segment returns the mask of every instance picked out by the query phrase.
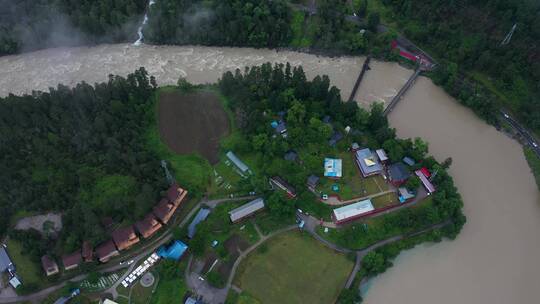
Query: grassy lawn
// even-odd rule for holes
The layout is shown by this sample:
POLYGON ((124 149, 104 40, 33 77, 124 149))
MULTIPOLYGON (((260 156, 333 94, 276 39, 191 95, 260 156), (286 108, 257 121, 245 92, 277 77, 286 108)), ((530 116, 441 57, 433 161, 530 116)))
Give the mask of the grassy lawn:
POLYGON ((255 217, 255 222, 258 226, 263 234, 266 235, 272 232, 293 224, 295 223, 295 218, 291 217, 287 219, 283 219, 277 220, 271 216, 268 212, 262 212, 255 217))
POLYGON ((131 303, 134 304, 145 304, 150 302, 152 295, 152 291, 154 287, 154 285, 153 285, 149 287, 143 287, 140 283, 140 281, 139 281, 133 285, 131 292, 131 303))
POLYGON ((209 198, 214 198, 225 197, 229 195, 237 192, 238 184, 243 178, 234 170, 233 166, 230 162, 226 161, 224 156, 222 156, 220 161, 213 167, 212 174, 211 182, 209 187, 207 190, 207 194, 209 198))
POLYGON ((388 189, 387 185, 382 177, 378 175, 366 178, 362 177, 351 153, 345 151, 337 154, 336 157, 342 159, 342 178, 338 179, 321 178, 320 185, 316 188, 324 194, 333 195, 331 194, 338 195, 343 200, 348 200, 359 197, 375 194, 388 189), (339 191, 335 191, 332 189, 333 185, 339 185, 339 191))
POLYGON ((23 284, 35 284, 38 286, 42 286, 45 280, 44 273, 42 276, 42 271, 38 264, 34 263, 30 258, 30 256, 24 255, 22 254, 23 250, 21 244, 17 241, 8 238, 7 243, 7 249, 8 253, 12 260, 15 265, 17 274, 19 275, 23 284))
POLYGON ((151 299, 149 303, 154 304, 161 304, 180 303, 186 293, 188 289, 182 276, 171 279, 160 279, 157 286, 156 290, 151 299))
POLYGON ((380 208, 395 204, 397 204, 399 201, 397 196, 396 193, 388 193, 371 199, 372 205, 376 208, 380 208))
POLYGON ((238 274, 235 279, 235 284, 248 293, 261 303, 333 303, 339 294, 353 266, 353 262, 343 255, 334 252, 318 242, 308 235, 300 232, 292 232, 277 236, 266 244, 267 250, 257 250, 253 253, 241 264, 238 274))

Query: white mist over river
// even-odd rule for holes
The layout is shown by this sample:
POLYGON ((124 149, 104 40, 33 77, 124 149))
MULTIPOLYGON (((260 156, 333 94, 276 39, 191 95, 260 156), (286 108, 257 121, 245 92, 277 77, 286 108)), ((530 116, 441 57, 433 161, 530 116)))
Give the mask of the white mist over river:
MULTIPOLYGON (((453 159, 451 173, 463 197, 468 221, 456 241, 420 246, 399 256, 394 267, 375 279, 367 293, 365 302, 371 304, 403 303, 408 304, 482 304, 539 303, 540 293, 540 196, 519 145, 480 120, 470 111, 457 103, 427 79, 421 76, 411 90, 391 113, 390 122, 400 136, 410 137, 420 136, 429 142, 430 150, 440 161, 451 155, 453 159)), ((340 87, 343 99, 347 99, 365 58, 361 57, 329 58, 300 53, 246 48, 139 46, 121 44, 92 47, 53 49, 15 56, 0 57, 0 95, 29 93, 33 90, 44 90, 59 83, 73 85, 83 80, 90 83, 106 81, 109 74, 126 75, 142 65, 162 84, 174 84, 181 75, 194 83, 214 83, 224 71, 260 64, 269 61, 302 65, 310 78, 318 74, 328 74, 333 85, 340 87)), ((364 106, 376 99, 389 101, 412 72, 392 63, 374 62, 355 98, 364 106)))

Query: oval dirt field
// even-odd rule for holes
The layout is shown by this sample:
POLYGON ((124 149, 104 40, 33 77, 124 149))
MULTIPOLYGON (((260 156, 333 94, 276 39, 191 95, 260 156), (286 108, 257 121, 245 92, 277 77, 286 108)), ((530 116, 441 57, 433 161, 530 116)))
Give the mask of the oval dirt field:
POLYGON ((162 139, 168 146, 173 151, 180 154, 198 153, 214 164, 218 162, 219 143, 220 139, 228 134, 230 130, 229 119, 218 97, 214 94, 210 92, 195 92, 186 94, 175 91, 167 91, 161 93, 159 97, 158 110, 158 123, 160 135, 162 139))

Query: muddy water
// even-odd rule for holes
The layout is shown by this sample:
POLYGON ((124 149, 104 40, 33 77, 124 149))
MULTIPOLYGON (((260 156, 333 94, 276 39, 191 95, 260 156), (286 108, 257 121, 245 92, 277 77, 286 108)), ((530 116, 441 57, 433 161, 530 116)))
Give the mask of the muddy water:
POLYGON ((117 44, 92 47, 50 49, 17 56, 0 57, 0 97, 10 93, 29 93, 33 90, 45 90, 60 83, 71 86, 83 80, 90 83, 106 81, 109 74, 126 75, 143 65, 150 74, 155 76, 160 85, 175 84, 180 76, 187 77, 192 83, 211 83, 216 81, 224 71, 270 62, 281 63, 289 62, 294 65, 302 65, 308 77, 313 77, 320 74, 328 74, 333 84, 339 87, 346 99, 350 94, 354 81, 364 61, 364 57, 352 57, 330 58, 294 52, 244 48, 190 47, 182 47, 117 44))
MULTIPOLYGON (((401 255, 393 268, 376 279, 367 293, 367 303, 424 303, 538 303, 540 292, 540 263, 536 262, 540 254, 540 198, 519 145, 479 120, 471 112, 457 104, 427 79, 421 78, 392 113, 390 118, 392 126, 396 127, 400 136, 422 137, 430 142, 430 150, 440 161, 450 155, 454 161, 451 170, 465 202, 465 212, 469 220, 456 241, 419 247, 401 255)), ((224 71, 267 62, 290 62, 303 65, 309 78, 319 74, 328 74, 333 84, 340 88, 344 97, 348 97, 364 59, 360 57, 329 58, 291 52, 277 52, 268 50, 192 47, 164 47, 120 45, 106 45, 88 48, 54 49, 17 56, 0 57, 0 96, 5 96, 8 92, 19 93, 43 90, 60 82, 70 86, 83 80, 91 83, 107 80, 107 74, 125 75, 142 65, 162 84, 174 84, 180 75, 195 83, 215 82, 224 71)), ((362 106, 378 98, 389 100, 411 73, 396 65, 374 62, 356 96, 362 106)))
POLYGON ((465 201, 465 212, 469 220, 456 241, 418 247, 403 254, 398 258, 394 267, 374 280, 366 296, 366 303, 386 304, 391 303, 478 303, 539 303, 540 283, 540 196, 519 145, 480 120, 469 110, 459 105, 428 79, 420 78, 392 113, 390 119, 391 125, 396 128, 399 136, 406 137, 420 136, 429 142, 430 151, 441 161, 450 155, 453 159, 451 173, 465 201))
POLYGON ((406 83, 408 79, 413 73, 413 71, 404 68, 395 63, 381 62, 372 60, 370 63, 371 70, 367 71, 360 85, 356 94, 355 99, 360 105, 367 108, 368 106, 374 102, 382 102, 386 105, 397 93, 402 86, 406 83))

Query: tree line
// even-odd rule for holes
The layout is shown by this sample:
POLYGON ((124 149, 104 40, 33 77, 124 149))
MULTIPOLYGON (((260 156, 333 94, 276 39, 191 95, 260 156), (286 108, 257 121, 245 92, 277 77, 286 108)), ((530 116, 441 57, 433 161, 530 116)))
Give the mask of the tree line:
POLYGON ((151 96, 155 89, 155 80, 142 68, 124 78, 110 75, 108 82, 91 85, 83 82, 70 89, 61 85, 46 92, 34 92, 30 95, 18 96, 11 95, 0 99, 0 152, 2 156, 0 163, 0 207, 3 215, 0 219, 0 234, 4 235, 12 217, 18 211, 41 212, 57 211, 63 214, 63 230, 54 246, 47 246, 49 251, 66 253, 79 248, 83 240, 88 240, 95 245, 108 237, 100 220, 111 216, 116 223, 131 223, 143 217, 155 204, 167 186, 160 164, 160 159, 146 146, 145 135, 154 118, 148 115, 153 104, 151 96))
POLYGON ((398 22, 408 38, 424 46, 438 58, 442 59, 443 67, 437 71, 436 80, 455 96, 482 116, 487 117, 489 108, 494 108, 492 104, 498 100, 518 114, 529 128, 540 130, 540 44, 540 1, 500 0, 476 0, 443 2, 439 1, 383 0, 383 4, 392 9, 394 21, 398 22), (470 84, 476 82, 493 82, 495 87, 495 94, 489 94, 477 86, 470 84), (508 44, 501 43, 515 24, 517 28, 508 44))

